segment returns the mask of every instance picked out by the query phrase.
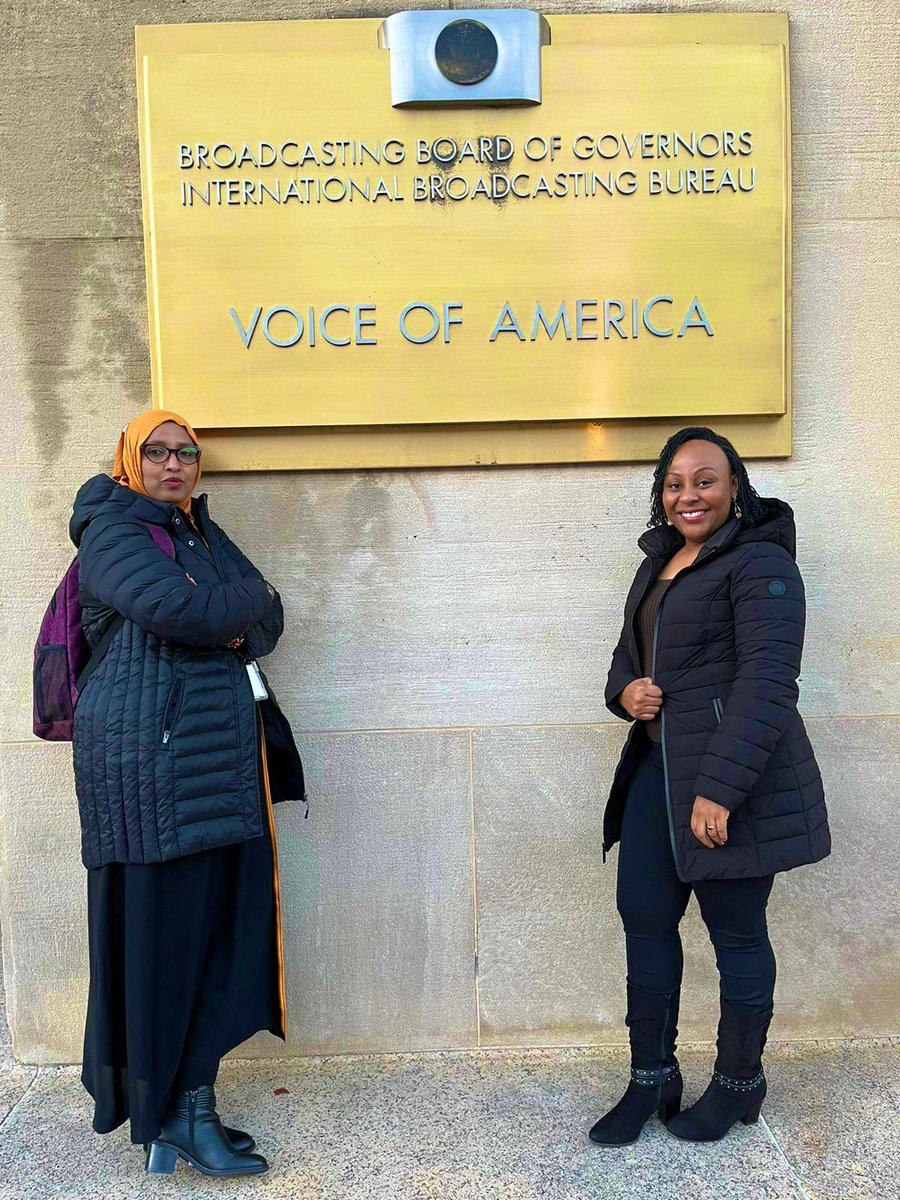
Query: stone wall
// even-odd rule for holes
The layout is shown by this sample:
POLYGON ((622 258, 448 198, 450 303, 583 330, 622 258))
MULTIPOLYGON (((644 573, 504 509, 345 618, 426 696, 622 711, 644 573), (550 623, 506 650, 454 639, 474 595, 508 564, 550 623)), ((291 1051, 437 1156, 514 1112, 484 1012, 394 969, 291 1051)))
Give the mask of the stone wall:
MULTIPOLYGON (((212 476, 208 488, 218 519, 284 593, 289 632, 267 666, 305 755, 312 812, 279 809, 293 1053, 623 1041, 623 949, 614 900, 615 861, 599 864, 603 796, 626 728, 606 713, 600 696, 647 510, 647 466, 571 467, 212 476)), ((749 465, 757 489, 794 505, 809 608, 801 703, 825 777, 836 851, 826 863, 778 878, 769 921, 779 961, 777 1038, 896 1033, 899 1003, 897 922, 890 897, 898 873, 896 599, 898 552, 896 460, 898 196, 896 63, 900 10, 881 1, 545 4, 542 11, 790 11, 794 137, 794 457, 749 465)), ((73 493, 87 476, 108 468, 120 426, 148 404, 149 388, 132 38, 135 23, 385 15, 406 3, 272 2, 9 0, 0 16, 0 370, 3 524, 2 873, 0 902, 9 1011, 17 1057, 28 1062, 78 1061, 87 984, 85 900, 69 749, 30 737, 30 651, 44 605, 73 553, 65 530, 73 493)), ((686 924, 685 1036, 711 1037, 716 988, 711 948, 693 907, 686 924)), ((261 1034, 242 1053, 283 1054, 282 1043, 261 1034)))

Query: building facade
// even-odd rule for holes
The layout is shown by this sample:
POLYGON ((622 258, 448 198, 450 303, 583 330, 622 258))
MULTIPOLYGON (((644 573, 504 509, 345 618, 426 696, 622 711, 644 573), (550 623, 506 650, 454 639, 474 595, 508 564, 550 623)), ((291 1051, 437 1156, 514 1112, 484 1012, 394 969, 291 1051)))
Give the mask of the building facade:
MULTIPOLYGON (((623 941, 614 901, 615 861, 600 862, 602 804, 626 729, 603 708, 602 689, 648 510, 649 465, 587 465, 220 474, 203 480, 217 519, 282 591, 288 632, 266 667, 303 752, 312 811, 278 811, 290 1007, 290 1054, 624 1042, 623 941)), ((896 397, 900 366, 892 316, 900 257, 898 99, 890 65, 900 45, 900 12, 875 0, 586 5, 550 2, 542 12, 788 11, 792 27, 794 456, 748 463, 756 490, 788 500, 796 514, 809 611, 800 704, 823 770, 835 844, 831 859, 777 879, 769 924, 780 965, 774 1039, 893 1034, 897 1030, 899 949, 893 895, 898 866, 897 568, 896 397)), ((6 432, 2 448, 4 584, 0 892, 5 981, 16 1055, 24 1062, 78 1062, 87 989, 85 894, 69 748, 31 737, 31 650, 46 602, 72 555, 66 525, 77 486, 110 465, 119 428, 149 404, 150 390, 133 47, 136 23, 388 15, 400 5, 319 0, 199 3, 15 3, 2 15, 3 165, 0 181, 0 383, 6 432)), ((685 925, 684 1037, 713 1037, 717 977, 708 938, 693 908, 685 925)), ((241 1054, 282 1054, 282 1043, 261 1034, 241 1054)))

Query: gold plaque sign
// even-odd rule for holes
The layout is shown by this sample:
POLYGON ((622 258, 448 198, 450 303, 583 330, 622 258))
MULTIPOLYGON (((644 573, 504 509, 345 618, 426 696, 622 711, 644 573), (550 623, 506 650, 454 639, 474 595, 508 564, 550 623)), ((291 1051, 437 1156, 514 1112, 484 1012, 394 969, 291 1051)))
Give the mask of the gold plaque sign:
POLYGON ((467 14, 439 11, 388 19, 141 27, 137 32, 141 145, 154 403, 180 411, 211 436, 212 464, 224 467, 413 465, 433 463, 563 461, 654 456, 666 431, 687 423, 712 423, 751 455, 789 453, 789 158, 787 24, 783 16, 587 16, 550 18, 506 11, 467 14), (527 18, 535 30, 521 102, 501 91, 512 44, 504 22, 527 18), (400 55, 451 81, 435 104, 424 102, 400 55), (467 65, 468 25, 480 40, 467 65), (501 97, 479 103, 476 88, 501 97))

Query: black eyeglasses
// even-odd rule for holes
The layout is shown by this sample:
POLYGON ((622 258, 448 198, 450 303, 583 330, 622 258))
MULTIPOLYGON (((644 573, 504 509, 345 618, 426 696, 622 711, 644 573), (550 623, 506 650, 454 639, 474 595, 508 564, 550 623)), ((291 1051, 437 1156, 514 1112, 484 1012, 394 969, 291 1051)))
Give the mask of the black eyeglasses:
POLYGON ((199 447, 191 445, 182 446, 174 450, 162 445, 150 443, 142 446, 142 455, 155 464, 162 464, 168 462, 170 455, 174 454, 178 461, 184 465, 196 465, 201 457, 201 451, 199 447))

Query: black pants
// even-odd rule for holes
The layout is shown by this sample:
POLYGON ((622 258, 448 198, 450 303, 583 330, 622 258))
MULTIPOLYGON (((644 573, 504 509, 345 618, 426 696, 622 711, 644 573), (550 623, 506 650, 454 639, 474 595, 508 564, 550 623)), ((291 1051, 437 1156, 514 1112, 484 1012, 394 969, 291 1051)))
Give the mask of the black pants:
POLYGON ((771 1009, 775 982, 775 959, 767 933, 766 908, 774 877, 714 880, 688 884, 679 880, 675 867, 666 811, 662 749, 647 739, 641 760, 629 786, 624 813, 618 863, 617 906, 625 928, 628 984, 656 993, 678 992, 682 980, 683 956, 678 927, 693 890, 696 894, 701 913, 715 950, 722 998, 733 1007, 763 1014, 771 1009))

